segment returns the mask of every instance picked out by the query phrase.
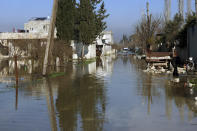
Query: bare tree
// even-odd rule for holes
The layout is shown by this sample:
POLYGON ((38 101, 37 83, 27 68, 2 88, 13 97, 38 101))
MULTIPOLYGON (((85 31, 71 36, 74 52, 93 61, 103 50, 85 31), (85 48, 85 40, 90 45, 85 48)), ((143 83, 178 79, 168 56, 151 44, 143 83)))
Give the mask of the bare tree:
POLYGON ((161 23, 161 18, 153 17, 152 16, 152 15, 149 16, 151 17, 147 19, 146 17, 142 18, 138 25, 136 27, 134 38, 137 39, 133 41, 139 42, 138 45, 140 47, 144 49, 149 45, 151 45, 155 44, 155 39, 156 41, 155 37, 158 32, 159 32, 161 23))

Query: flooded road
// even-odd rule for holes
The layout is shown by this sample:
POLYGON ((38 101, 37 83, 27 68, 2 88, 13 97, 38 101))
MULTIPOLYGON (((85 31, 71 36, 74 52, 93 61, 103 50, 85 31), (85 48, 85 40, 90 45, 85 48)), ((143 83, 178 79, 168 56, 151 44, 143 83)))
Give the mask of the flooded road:
POLYGON ((52 77, 35 79, 29 74, 21 76, 19 89, 15 88, 12 76, 6 74, 6 70, 2 68, 0 87, 0 131, 27 131, 59 130, 70 131, 76 130, 93 131, 121 131, 164 131, 168 130, 179 131, 194 131, 197 127, 197 102, 189 98, 181 85, 174 85, 170 83, 171 77, 170 75, 152 75, 142 72, 142 63, 129 56, 120 56, 116 57, 106 57, 96 62, 85 64, 72 64, 68 65, 63 69, 57 69, 62 70, 66 73, 62 75, 52 75, 52 77))

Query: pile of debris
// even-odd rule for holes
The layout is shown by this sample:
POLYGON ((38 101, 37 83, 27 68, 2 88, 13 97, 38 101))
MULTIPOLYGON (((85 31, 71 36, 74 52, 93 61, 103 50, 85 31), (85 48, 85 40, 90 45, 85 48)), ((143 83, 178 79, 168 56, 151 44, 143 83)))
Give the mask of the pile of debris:
POLYGON ((142 70, 145 72, 148 73, 158 74, 167 73, 168 74, 172 74, 172 71, 169 70, 162 67, 157 67, 157 68, 154 66, 148 66, 146 70, 142 70))

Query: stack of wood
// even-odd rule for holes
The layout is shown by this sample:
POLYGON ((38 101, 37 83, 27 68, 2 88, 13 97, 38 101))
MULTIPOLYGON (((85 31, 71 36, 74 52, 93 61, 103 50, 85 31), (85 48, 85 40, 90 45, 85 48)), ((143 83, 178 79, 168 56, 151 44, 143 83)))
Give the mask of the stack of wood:
POLYGON ((169 64, 169 63, 171 60, 171 54, 173 53, 169 52, 148 52, 146 55, 146 63, 147 61, 148 65, 158 67, 163 67, 168 68, 169 64))

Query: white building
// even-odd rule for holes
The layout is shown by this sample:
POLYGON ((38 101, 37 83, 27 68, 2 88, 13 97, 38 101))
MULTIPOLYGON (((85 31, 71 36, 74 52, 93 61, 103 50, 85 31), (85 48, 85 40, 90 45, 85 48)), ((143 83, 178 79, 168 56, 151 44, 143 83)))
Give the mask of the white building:
MULTIPOLYGON (((50 24, 50 18, 48 17, 37 17, 29 20, 28 22, 24 24, 24 28, 25 32, 21 32, 15 33, 17 32, 9 33, 0 33, 0 40, 24 39, 45 39, 49 36, 48 35, 50 24)), ((98 37, 94 43, 90 45, 86 45, 84 51, 85 58, 88 59, 96 58, 97 53, 96 53, 98 49, 102 54, 103 56, 115 53, 115 50, 112 50, 111 44, 112 46, 113 42, 113 35, 111 31, 103 31, 99 37, 98 37)), ((82 43, 78 43, 72 42, 71 45, 73 48, 73 59, 77 59, 81 58, 82 43)), ((9 48, 10 49, 14 48, 11 42, 9 48)), ((57 30, 55 29, 54 37, 56 38, 57 36, 56 37, 57 30)), ((13 52, 15 51, 11 51, 9 52, 13 52)))
POLYGON ((50 18, 48 17, 43 17, 41 18, 34 18, 30 19, 27 23, 24 24, 24 30, 30 33, 48 33, 50 24, 50 18))
POLYGON ((103 31, 100 36, 96 39, 97 48, 97 52, 98 54, 96 55, 100 56, 99 55, 103 56, 113 54, 116 52, 113 48, 112 50, 112 45, 114 42, 113 38, 113 34, 112 31, 103 31))
POLYGON ((112 31, 103 31, 99 37, 98 37, 96 41, 97 41, 97 45, 102 45, 106 44, 111 45, 114 43, 113 36, 113 35, 112 31))

